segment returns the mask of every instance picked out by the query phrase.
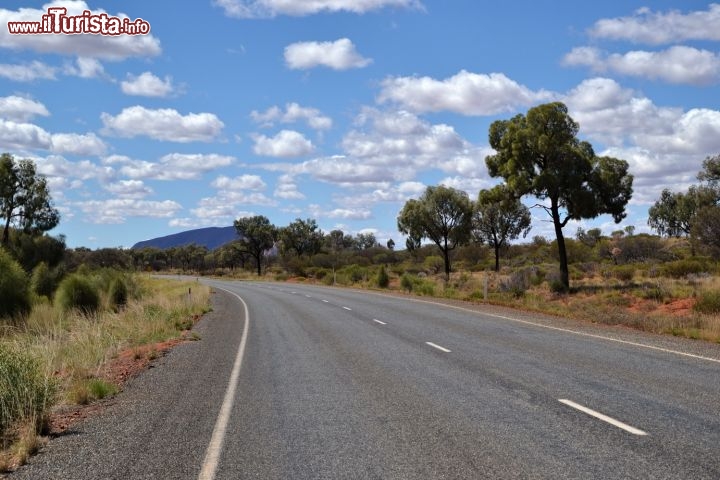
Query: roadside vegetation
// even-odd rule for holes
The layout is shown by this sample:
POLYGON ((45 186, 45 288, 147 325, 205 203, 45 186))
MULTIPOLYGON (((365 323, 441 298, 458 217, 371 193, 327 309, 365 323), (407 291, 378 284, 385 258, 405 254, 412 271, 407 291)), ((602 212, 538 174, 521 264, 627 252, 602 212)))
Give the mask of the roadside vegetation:
POLYGON ((43 233, 58 224, 59 216, 49 197, 44 177, 36 174, 34 163, 26 160, 16 161, 12 156, 5 154, 0 157, 0 211, 4 225, 0 250, 0 473, 21 464, 41 445, 50 426, 51 414, 59 409, 90 403, 117 393, 120 387, 118 379, 110 374, 112 362, 121 355, 158 355, 152 348, 141 347, 180 338, 209 306, 209 289, 198 284, 164 281, 134 272, 132 258, 127 252, 119 249, 68 249, 62 236, 52 237, 43 233))

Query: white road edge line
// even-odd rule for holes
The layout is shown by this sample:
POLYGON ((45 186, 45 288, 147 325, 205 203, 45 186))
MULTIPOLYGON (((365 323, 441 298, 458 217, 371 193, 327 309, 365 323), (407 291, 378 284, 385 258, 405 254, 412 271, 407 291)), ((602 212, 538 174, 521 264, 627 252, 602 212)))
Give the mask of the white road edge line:
POLYGON ((329 303, 329 301, 327 300, 322 300, 323 303, 329 303))
MULTIPOLYGON (((601 335, 578 331, 567 328, 557 327, 544 324, 501 315, 469 309, 463 307, 436 302, 411 298, 406 298, 403 300, 434 305, 471 313, 480 316, 487 316, 506 320, 522 324, 578 335, 638 347, 649 349, 662 352, 696 359, 716 363, 720 363, 720 359, 713 358, 660 347, 641 343, 614 338, 601 335)), ((396 298, 391 296, 373 292, 368 293, 388 298, 396 298)))
POLYGON ((635 435, 642 436, 648 435, 645 431, 635 428, 615 419, 566 399, 559 399, 558 401, 568 406, 601 420, 635 435))
POLYGON ((451 350, 450 350, 438 345, 431 342, 424 342, 428 345, 446 353, 451 353, 451 350))
POLYGON ((373 319, 373 321, 381 325, 386 325, 388 324, 384 322, 376 319, 373 319))
POLYGON ((243 305, 245 311, 243 332, 222 405, 216 421, 209 445, 208 446, 198 479, 201 480, 214 480, 219 462, 227 427, 232 409, 248 335, 249 323, 249 312, 248 307, 244 300, 237 294, 220 287, 215 286, 214 288, 220 289, 237 297, 243 305))
POLYGON ((349 311, 352 311, 352 309, 348 307, 344 306, 342 308, 349 311))

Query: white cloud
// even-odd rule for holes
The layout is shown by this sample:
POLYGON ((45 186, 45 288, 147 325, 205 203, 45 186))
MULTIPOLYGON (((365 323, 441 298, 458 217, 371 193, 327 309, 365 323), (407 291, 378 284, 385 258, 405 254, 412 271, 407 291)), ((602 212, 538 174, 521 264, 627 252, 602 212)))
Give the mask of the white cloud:
POLYGON ((646 51, 633 51, 622 54, 607 54, 595 48, 589 47, 577 47, 565 56, 563 64, 576 66, 580 65, 589 67, 596 72, 602 72, 611 71, 619 74, 661 80, 677 84, 705 85, 717 83, 720 79, 720 56, 713 52, 685 46, 673 46, 666 50, 654 52, 646 51))
POLYGON ((37 149, 46 150, 50 150, 52 143, 52 139, 50 134, 43 129, 33 124, 27 123, 21 123, 0 119, 0 148, 8 150, 24 150, 28 149, 33 150, 37 149))
POLYGON ((694 11, 684 14, 676 10, 672 10, 666 13, 654 13, 648 7, 637 10, 633 16, 607 19, 602 19, 596 22, 589 33, 594 37, 618 40, 627 40, 639 43, 656 44, 671 43, 688 40, 720 40, 720 4, 710 4, 707 10, 701 11, 694 11))
POLYGON ((382 81, 382 90, 378 98, 379 103, 393 102, 414 113, 449 111, 466 115, 489 115, 513 111, 518 107, 531 105, 540 101, 549 101, 556 95, 545 90, 533 91, 500 73, 478 74, 462 70, 458 74, 443 80, 437 80, 430 77, 389 77, 382 81))
POLYGON ((324 115, 318 110, 313 108, 303 107, 298 104, 293 102, 285 105, 285 112, 279 106, 273 106, 264 112, 252 111, 250 115, 253 121, 268 127, 273 126, 274 122, 289 123, 294 123, 303 120, 312 128, 318 130, 326 130, 332 128, 332 119, 324 115))
POLYGON ((153 190, 145 185, 141 180, 122 180, 107 185, 103 188, 117 196, 123 198, 131 198, 138 199, 143 198, 153 193, 153 190))
POLYGON ((307 207, 311 216, 317 219, 327 218, 332 219, 355 220, 364 220, 372 218, 372 212, 369 210, 364 208, 352 209, 338 208, 329 210, 325 207, 316 204, 312 204, 307 207))
POLYGON ((149 201, 130 198, 117 198, 119 199, 99 200, 94 200, 79 202, 75 203, 85 215, 86 221, 96 224, 124 224, 128 217, 136 217, 167 218, 172 216, 182 209, 181 205, 174 201, 169 200, 161 201, 149 201))
POLYGON ((253 139, 255 143, 253 150, 257 155, 285 158, 304 156, 313 152, 315 148, 310 140, 306 139, 301 133, 291 130, 283 130, 273 137, 269 137, 262 135, 253 135, 253 139))
POLYGON ((173 93, 175 89, 172 83, 172 78, 167 75, 164 79, 161 79, 150 72, 145 72, 137 76, 128 74, 128 79, 121 82, 121 91, 127 95, 154 97, 166 97, 173 93))
POLYGON ((300 163, 290 164, 269 164, 261 167, 273 171, 281 171, 288 175, 308 175, 317 180, 343 186, 370 188, 386 188, 389 182, 400 182, 413 181, 420 172, 436 170, 482 178, 487 175, 484 161, 483 150, 479 150, 461 137, 451 126, 444 124, 431 124, 406 111, 394 111, 386 112, 366 107, 356 119, 356 128, 347 133, 342 141, 343 154, 317 158, 300 163))
POLYGON ((49 116, 50 114, 46 107, 41 103, 28 98, 12 95, 7 97, 0 97, 0 118, 16 122, 26 122, 36 116, 49 116))
POLYGON ((220 176, 213 181, 211 185, 215 188, 221 190, 253 190, 257 191, 266 189, 266 185, 260 176, 247 174, 232 178, 225 176, 220 176))
POLYGON ((353 43, 347 38, 343 38, 332 42, 300 42, 289 45, 285 49, 285 60, 288 67, 292 69, 308 69, 323 66, 336 70, 345 70, 353 68, 362 68, 372 63, 372 59, 364 58, 357 52, 353 43))
POLYGON ((60 154, 71 154, 83 156, 95 156, 104 155, 107 149, 106 144, 98 137, 93 133, 83 134, 65 133, 51 135, 52 147, 52 152, 60 154))
POLYGON ((387 7, 415 8, 422 9, 422 4, 417 0, 312 0, 308 1, 278 0, 214 0, 214 4, 222 8, 227 16, 239 18, 266 18, 280 15, 303 16, 326 12, 330 13, 344 11, 361 14, 367 12, 387 7))
POLYGON ((291 175, 281 175, 278 179, 274 194, 275 197, 287 200, 300 200, 305 198, 305 195, 300 192, 293 176, 291 175))
POLYGON ((132 179, 183 180, 197 179, 203 174, 221 167, 229 166, 236 160, 232 157, 214 154, 187 154, 173 153, 161 157, 157 163, 140 160, 135 160, 120 156, 109 157, 104 160, 105 163, 121 165, 118 172, 132 179))
POLYGON ((101 115, 105 134, 126 137, 147 136, 157 140, 179 142, 184 143, 196 141, 209 142, 218 137, 224 127, 224 123, 215 115, 210 113, 191 113, 183 116, 175 109, 150 109, 140 106, 134 106, 123 109, 116 117, 104 112, 101 115))
POLYGON ((0 64, 0 76, 13 81, 24 82, 29 82, 40 79, 47 80, 55 80, 57 69, 41 62, 37 61, 23 64, 0 64))
MULTIPOLYGON (((10 34, 8 28, 1 28, 0 33, 0 48, 5 48, 13 50, 32 50, 39 53, 49 53, 69 55, 91 58, 101 58, 113 60, 118 60, 130 57, 139 57, 156 56, 161 53, 160 41, 151 34, 142 35, 16 35, 10 34)), ((7 22, 22 21, 37 22, 42 20, 42 16, 47 13, 47 8, 52 4, 45 4, 42 9, 32 8, 21 8, 17 10, 0 9, 0 25, 6 26, 7 22)), ((109 13, 101 9, 91 9, 85 1, 64 0, 62 6, 67 8, 67 16, 80 15, 87 9, 94 14, 109 13)), ((119 14, 115 15, 120 18, 127 18, 127 14, 119 14)), ((59 6, 58 2, 54 2, 52 6, 59 6)))
POLYGON ((81 78, 92 78, 105 77, 106 75, 102 63, 98 60, 94 58, 82 57, 77 57, 75 65, 70 64, 65 67, 64 73, 68 75, 77 76, 81 78))

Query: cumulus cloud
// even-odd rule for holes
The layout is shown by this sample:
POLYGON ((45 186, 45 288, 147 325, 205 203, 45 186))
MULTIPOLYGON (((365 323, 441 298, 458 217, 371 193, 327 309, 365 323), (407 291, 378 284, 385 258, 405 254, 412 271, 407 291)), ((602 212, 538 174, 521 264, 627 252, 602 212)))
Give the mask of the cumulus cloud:
POLYGON ((52 145, 52 138, 50 134, 42 128, 30 123, 18 122, 11 121, 0 118, 0 148, 7 150, 49 150, 52 145))
POLYGON ((278 178, 276 187, 273 195, 278 198, 281 198, 287 200, 301 200, 305 198, 305 195, 300 192, 293 176, 291 175, 282 175, 278 178))
POLYGON ((144 72, 137 76, 128 73, 127 80, 121 82, 121 91, 127 95, 153 97, 166 97, 172 94, 175 89, 172 82, 172 78, 168 76, 162 79, 149 72, 144 72))
POLYGON ((152 162, 131 159, 123 156, 114 156, 104 159, 105 164, 118 165, 121 174, 132 179, 179 180, 188 180, 197 179, 203 174, 219 168, 231 165, 235 161, 234 157, 214 154, 189 154, 171 153, 160 158, 159 162, 152 162))
POLYGON ((81 57, 77 57, 75 64, 67 64, 63 72, 68 75, 77 76, 81 78, 92 78, 105 77, 106 75, 104 68, 101 62, 95 58, 81 57))
MULTIPOLYGON (((141 57, 156 56, 161 53, 160 41, 151 34, 142 35, 12 35, 7 28, 1 28, 0 33, 0 48, 15 50, 30 50, 44 54, 48 53, 70 55, 74 55, 87 58, 100 58, 114 60, 119 60, 131 57, 141 57)), ((16 10, 0 9, 0 25, 6 26, 8 22, 22 21, 31 22, 40 21, 50 5, 48 4, 41 9, 27 7, 16 10)), ((121 13, 116 15, 110 14, 104 10, 90 8, 85 1, 66 0, 61 3, 67 10, 67 15, 81 15, 86 9, 97 15, 104 13, 126 19, 127 15, 121 13)), ((136 19, 130 18, 131 22, 136 19)))
POLYGON ((282 158, 286 158, 303 156, 312 153, 315 149, 311 141, 305 138, 301 133, 291 130, 283 130, 273 137, 269 137, 262 135, 253 135, 254 142, 253 151, 258 155, 282 158))
POLYGON ((170 200, 160 201, 150 201, 131 198, 115 198, 117 199, 99 200, 93 200, 78 202, 74 204, 85 214, 85 218, 88 222, 98 224, 122 224, 130 217, 168 218, 176 214, 182 207, 179 203, 170 200))
POLYGON ((518 107, 531 105, 541 101, 549 101, 556 96, 552 93, 544 90, 533 91, 500 73, 478 74, 462 70, 458 74, 440 81, 430 77, 389 77, 382 81, 382 90, 378 97, 380 103, 390 102, 416 113, 447 111, 468 115, 490 115, 513 111, 518 107))
POLYGON ((104 188, 118 197, 123 198, 129 198, 138 199, 143 198, 153 193, 153 190, 145 185, 141 180, 121 180, 116 182, 105 185, 104 188))
POLYGON ((97 156, 104 155, 107 149, 106 144, 98 137, 93 133, 84 134, 66 133, 52 134, 51 139, 52 145, 51 149, 54 153, 63 154, 71 154, 83 156, 97 156))
POLYGON ((591 35, 598 38, 605 38, 615 40, 628 40, 633 42, 657 45, 688 40, 720 40, 720 4, 713 3, 709 5, 707 10, 701 10, 685 13, 675 10, 664 12, 654 12, 648 8, 642 8, 636 11, 633 16, 604 19, 597 21, 590 31, 591 35))
POLYGON ((214 0, 214 4, 222 8, 227 16, 239 18, 266 18, 280 15, 303 16, 326 12, 330 13, 344 11, 360 14, 387 7, 414 8, 422 9, 422 4, 417 0, 323 0, 301 1, 275 0, 214 0))
POLYGON ((339 208, 331 209, 327 209, 327 207, 316 204, 312 204, 307 207, 311 216, 318 219, 328 218, 329 219, 358 220, 364 220, 372 218, 372 212, 368 209, 364 208, 354 209, 339 208))
POLYGON ((16 122, 26 122, 37 116, 49 116, 50 114, 46 107, 41 103, 29 98, 12 95, 7 97, 0 97, 0 118, 16 122))
POLYGON ((134 106, 123 109, 121 113, 115 116, 103 112, 100 117, 104 125, 103 134, 125 137, 147 136, 157 140, 185 143, 194 141, 209 142, 218 137, 224 127, 224 123, 215 115, 210 113, 192 113, 184 115, 173 109, 148 109, 142 106, 134 106))
POLYGON ((260 176, 247 174, 232 178, 225 176, 220 176, 213 181, 211 185, 215 188, 221 190, 263 190, 266 188, 266 184, 260 176))
POLYGON ((19 82, 29 82, 40 79, 45 80, 55 80, 57 69, 41 62, 37 61, 23 64, 0 64, 0 77, 19 82))
POLYGON ((332 119, 324 115, 317 109, 300 106, 298 103, 286 103, 284 112, 279 106, 272 106, 264 112, 260 112, 253 110, 250 115, 253 121, 267 127, 273 126, 274 122, 289 123, 293 123, 304 120, 308 126, 316 130, 326 130, 332 128, 332 119))
POLYGON ((625 75, 661 80, 677 84, 706 85, 717 83, 720 79, 720 56, 713 52, 685 46, 674 46, 665 50, 656 52, 646 51, 633 51, 622 54, 608 54, 596 48, 590 47, 578 47, 574 49, 564 57, 563 64, 573 66, 587 66, 596 72, 612 72, 625 75))
POLYGON ((365 58, 357 52, 354 44, 347 38, 343 38, 332 42, 298 42, 287 46, 284 53, 286 64, 290 69, 308 69, 322 66, 337 70, 345 70, 355 68, 362 68, 372 63, 372 59, 365 58))

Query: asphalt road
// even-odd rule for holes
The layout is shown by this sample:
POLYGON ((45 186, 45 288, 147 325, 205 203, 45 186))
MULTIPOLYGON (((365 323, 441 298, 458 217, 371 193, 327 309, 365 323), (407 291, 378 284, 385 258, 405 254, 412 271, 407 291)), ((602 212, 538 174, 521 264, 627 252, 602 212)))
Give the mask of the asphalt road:
POLYGON ((203 340, 182 345, 127 387, 102 414, 85 421, 50 445, 11 478, 68 478, 363 479, 487 478, 492 479, 720 479, 720 346, 597 327, 573 327, 562 321, 504 310, 474 307, 478 312, 364 292, 298 285, 208 281, 215 288, 214 311, 197 326, 203 340))

